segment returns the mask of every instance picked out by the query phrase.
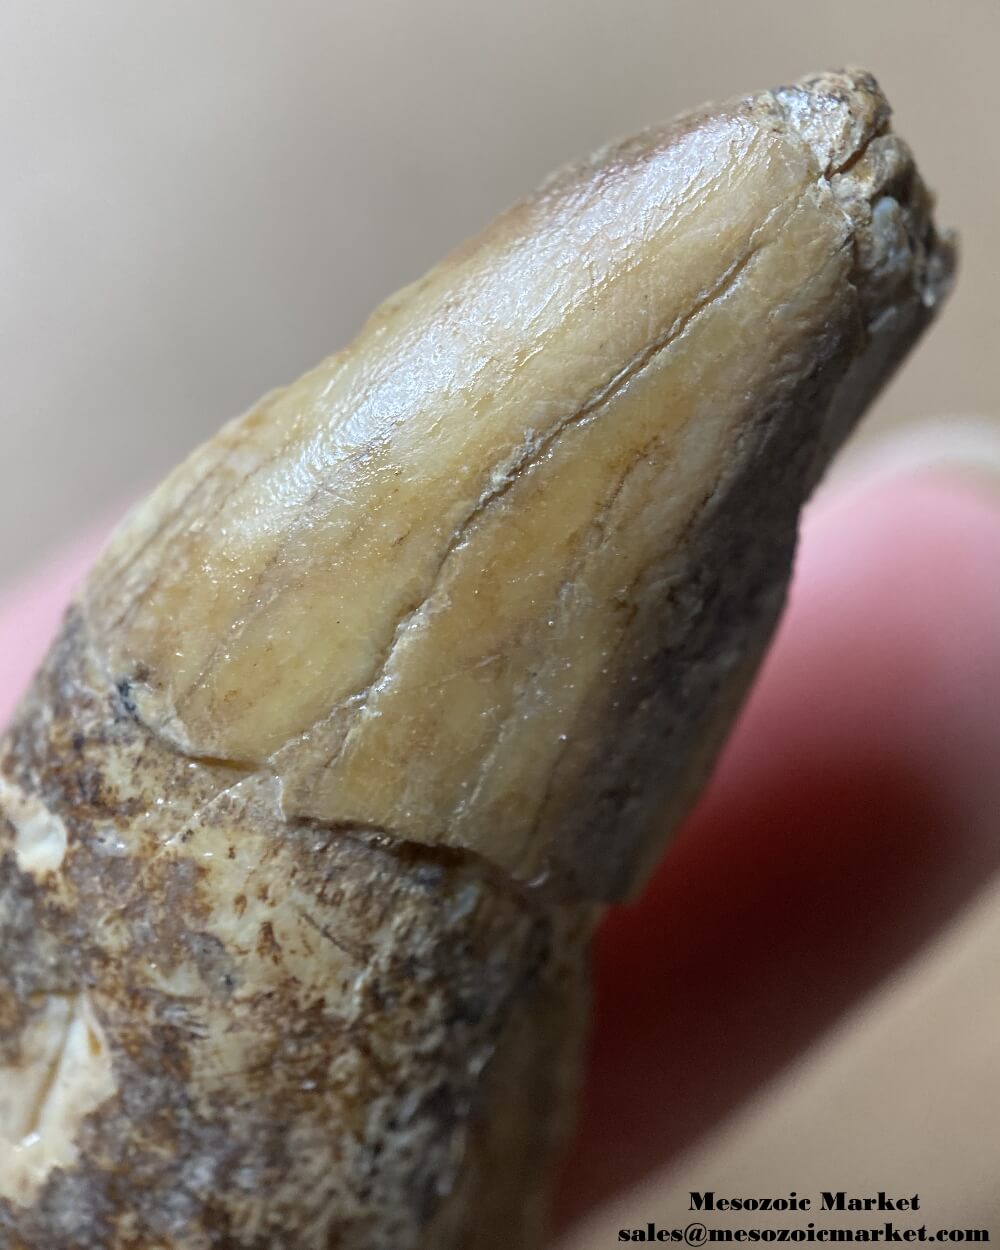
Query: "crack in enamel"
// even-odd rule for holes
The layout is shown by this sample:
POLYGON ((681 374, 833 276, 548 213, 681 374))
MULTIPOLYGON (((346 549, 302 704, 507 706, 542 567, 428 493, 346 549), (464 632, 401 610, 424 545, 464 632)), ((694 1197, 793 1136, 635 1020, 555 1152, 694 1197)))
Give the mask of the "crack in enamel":
MULTIPOLYGON (((364 719, 371 696, 389 676, 394 657, 409 631, 418 628, 421 618, 433 612, 432 601, 438 594, 449 562, 473 528, 540 461, 550 452, 568 429, 606 414, 618 396, 639 373, 683 334, 691 323, 730 290, 762 246, 753 240, 768 228, 776 212, 792 210, 782 206, 772 212, 758 228, 748 245, 747 252, 729 267, 712 289, 705 293, 688 313, 678 317, 666 332, 640 351, 578 408, 563 418, 542 438, 529 445, 499 483, 484 494, 456 529, 444 551, 421 601, 398 622, 391 641, 371 676, 360 689, 339 704, 323 721, 331 721, 348 709, 356 706, 352 724, 347 727, 339 746, 319 771, 333 769, 347 748, 357 724, 364 719)), ((307 735, 316 729, 318 722, 305 731, 307 735)), ((620 487, 612 491, 612 500, 620 487)))

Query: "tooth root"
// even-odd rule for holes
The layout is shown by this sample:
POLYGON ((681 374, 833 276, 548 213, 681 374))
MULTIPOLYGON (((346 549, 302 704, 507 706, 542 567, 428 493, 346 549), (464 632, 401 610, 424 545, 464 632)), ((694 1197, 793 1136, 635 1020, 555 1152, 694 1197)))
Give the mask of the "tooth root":
MULTIPOLYGON (((97 1045, 62 1136, 27 1179, 0 1157, 0 1234, 27 1250, 71 1250, 80 1239, 115 1250, 152 1238, 167 1250, 226 1245, 350 1250, 483 1248, 538 1245, 552 1158, 570 1117, 580 1045, 587 943, 600 903, 632 892, 699 789, 783 605, 800 505, 839 442, 931 318, 951 282, 952 246, 934 231, 928 195, 871 76, 847 71, 700 111, 621 143, 562 173, 376 312, 351 345, 225 428, 132 514, 99 561, 0 753, 0 931, 10 935, 0 967, 0 1073, 17 1082, 43 1003, 84 1003, 97 1045)), ((0 1105, 0 1144, 25 1119, 0 1105)))

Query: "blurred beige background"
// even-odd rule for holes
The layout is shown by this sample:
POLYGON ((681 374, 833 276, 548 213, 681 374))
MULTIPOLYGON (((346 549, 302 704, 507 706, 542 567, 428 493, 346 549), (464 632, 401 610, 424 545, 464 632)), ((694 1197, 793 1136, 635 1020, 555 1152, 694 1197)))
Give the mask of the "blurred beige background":
POLYGON ((300 0, 41 0, 7 0, 0 8, 0 364, 5 389, 0 418, 0 581, 25 568, 87 519, 115 510, 228 417, 346 341, 377 300, 413 277, 557 165, 622 132, 708 99, 781 82, 810 69, 855 62, 877 72, 940 200, 940 218, 961 228, 966 264, 949 313, 880 405, 873 423, 951 411, 1000 413, 1000 374, 992 367, 998 316, 991 286, 998 257, 994 221, 1000 190, 995 130, 1000 94, 993 63, 1000 44, 998 0, 839 0, 834 4, 748 0, 507 0, 499 5, 436 0, 370 0, 355 4, 300 0))
MULTIPOLYGON (((953 304, 861 430, 938 414, 1000 414, 995 270, 998 266, 1000 1, 996 0, 796 0, 508 0, 494 5, 441 0, 370 0, 354 5, 314 0, 6 0, 0 8, 0 339, 4 400, 0 413, 0 585, 88 524, 113 513, 226 418, 344 342, 376 303, 560 164, 609 138, 703 100, 785 81, 811 69, 854 63, 876 71, 939 199, 939 218, 962 231, 963 269, 953 304)), ((831 1187, 927 1189, 937 1223, 962 1225, 1000 1219, 1000 1131, 994 1109, 1000 1016, 992 980, 1000 963, 1000 893, 995 889, 872 1001, 667 1176, 583 1233, 574 1246, 611 1245, 619 1223, 679 1220, 688 1187, 760 1194, 831 1187), (932 1104, 924 1096, 943 1082, 948 1092, 932 1104)))

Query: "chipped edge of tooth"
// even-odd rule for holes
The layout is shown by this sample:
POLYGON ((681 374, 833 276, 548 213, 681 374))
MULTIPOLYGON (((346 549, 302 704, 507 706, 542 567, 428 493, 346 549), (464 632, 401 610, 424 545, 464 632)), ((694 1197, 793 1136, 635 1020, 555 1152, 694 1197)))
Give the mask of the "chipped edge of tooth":
POLYGON ((793 84, 776 89, 771 93, 786 123, 812 148, 821 169, 828 177, 841 172, 861 154, 870 141, 888 125, 892 110, 873 75, 861 69, 846 69, 841 71, 827 71, 803 77, 793 84))
POLYGON ((932 219, 933 197, 921 177, 908 144, 891 130, 892 110, 875 77, 863 69, 849 68, 810 75, 771 93, 785 123, 812 149, 824 179, 851 225, 861 309, 867 331, 874 333, 908 293, 915 291, 925 309, 931 310, 948 295, 954 280, 957 246, 953 232, 937 232, 932 219))
POLYGON ((37 797, 8 782, 0 775, 0 820, 5 816, 15 831, 13 844, 16 863, 20 871, 38 878, 60 870, 67 848, 67 832, 64 822, 37 797))
POLYGON ((85 1119, 117 1091, 109 1045, 87 992, 48 994, 35 1008, 20 1037, 21 1053, 15 1062, 0 1066, 0 1147, 5 1163, 0 1169, 0 1197, 23 1206, 33 1201, 53 1169, 72 1167, 78 1159, 80 1129, 85 1119))

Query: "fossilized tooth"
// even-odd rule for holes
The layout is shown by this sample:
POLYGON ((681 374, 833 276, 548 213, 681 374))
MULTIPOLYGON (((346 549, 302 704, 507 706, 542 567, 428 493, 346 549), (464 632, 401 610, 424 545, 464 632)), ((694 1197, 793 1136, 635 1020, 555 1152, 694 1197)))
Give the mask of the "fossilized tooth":
POLYGON ((14 1250, 390 1247, 536 1246, 552 1160, 570 1118, 584 1010, 586 942, 601 903, 632 890, 697 791, 777 619, 790 569, 798 509, 833 450, 932 315, 950 280, 951 248, 933 230, 928 196, 872 78, 850 71, 686 115, 569 168, 375 313, 351 346, 223 429, 126 520, 97 565, 3 744, 0 1014, 0 1242, 14 1250))

